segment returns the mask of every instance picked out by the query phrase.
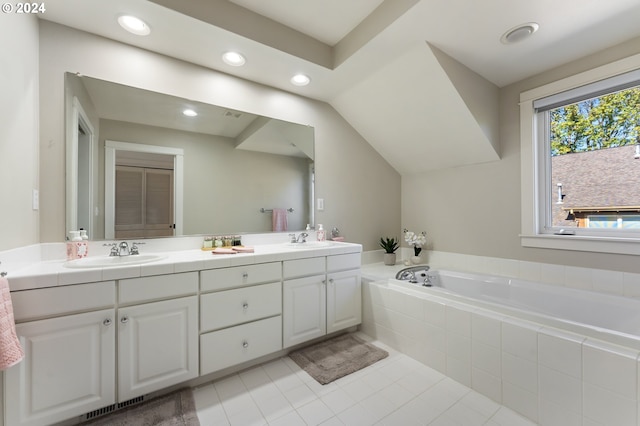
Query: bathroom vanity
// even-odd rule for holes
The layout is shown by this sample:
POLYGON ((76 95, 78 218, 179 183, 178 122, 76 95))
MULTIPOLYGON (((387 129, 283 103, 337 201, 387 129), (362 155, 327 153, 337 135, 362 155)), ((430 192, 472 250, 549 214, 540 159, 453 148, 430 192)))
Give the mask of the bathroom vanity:
POLYGON ((10 273, 16 328, 25 352, 25 359, 4 373, 4 408, 6 425, 47 425, 87 414, 86 418, 127 405, 145 395, 182 383, 187 385, 195 380, 235 367, 334 332, 358 325, 361 321, 360 244, 336 243, 310 248, 299 248, 284 244, 268 244, 255 247, 255 253, 216 255, 196 249, 162 253, 162 259, 140 265, 133 264, 121 267, 70 269, 63 266, 64 261, 45 261, 31 268, 10 273))

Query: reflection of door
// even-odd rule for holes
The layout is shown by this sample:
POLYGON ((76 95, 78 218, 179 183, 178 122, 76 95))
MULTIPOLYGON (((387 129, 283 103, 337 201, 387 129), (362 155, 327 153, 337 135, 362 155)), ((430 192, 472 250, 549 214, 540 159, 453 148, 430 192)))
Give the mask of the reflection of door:
POLYGON ((115 204, 115 237, 119 239, 142 237, 157 237, 173 235, 173 170, 152 169, 139 167, 117 166, 116 171, 115 204))

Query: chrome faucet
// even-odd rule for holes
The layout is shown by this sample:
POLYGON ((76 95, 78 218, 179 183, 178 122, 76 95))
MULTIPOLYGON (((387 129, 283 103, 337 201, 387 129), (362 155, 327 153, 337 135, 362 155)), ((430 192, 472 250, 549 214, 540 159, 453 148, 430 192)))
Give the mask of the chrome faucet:
POLYGON ((422 286, 429 287, 431 287, 433 284, 432 279, 433 281, 436 277, 432 275, 428 274, 426 274, 422 286))
POLYGON ((309 234, 305 232, 301 232, 296 238, 296 235, 293 233, 289 234, 290 240, 291 238, 290 243, 294 244, 295 243, 304 243, 306 242, 306 238, 310 235, 309 234))
POLYGON ((122 242, 118 244, 119 250, 119 256, 128 256, 131 254, 128 243, 126 241, 122 241, 122 242))

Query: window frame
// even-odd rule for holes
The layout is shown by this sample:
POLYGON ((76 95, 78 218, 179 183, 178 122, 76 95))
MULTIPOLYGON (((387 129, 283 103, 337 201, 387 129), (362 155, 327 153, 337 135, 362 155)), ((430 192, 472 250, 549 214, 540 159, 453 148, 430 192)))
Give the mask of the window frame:
POLYGON ((550 99, 573 90, 640 69, 640 53, 524 92, 520 93, 520 134, 521 156, 521 245, 525 247, 640 255, 640 234, 631 232, 607 232, 603 230, 569 228, 568 233, 557 235, 558 229, 545 228, 547 211, 544 200, 551 200, 550 171, 551 160, 545 145, 538 142, 541 132, 547 132, 548 126, 543 125, 533 103, 539 104, 545 98, 550 99))

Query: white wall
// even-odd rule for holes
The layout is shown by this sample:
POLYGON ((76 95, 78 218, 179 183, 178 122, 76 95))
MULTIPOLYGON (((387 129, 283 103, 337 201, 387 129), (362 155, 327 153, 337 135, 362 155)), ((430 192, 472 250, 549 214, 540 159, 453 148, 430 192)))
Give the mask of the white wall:
POLYGON ((600 53, 500 89, 500 126, 501 160, 489 163, 402 177, 402 225, 414 231, 427 230, 430 248, 441 251, 565 265, 636 272, 640 272, 640 262, 633 256, 600 254, 572 251, 525 248, 520 246, 520 153, 519 96, 521 92, 640 52, 640 39, 635 39, 600 53))
POLYGON ((38 19, 34 16, 1 13, 0 18, 0 85, 0 207, 0 250, 33 244, 39 242, 38 213, 32 209, 32 189, 38 189, 38 75, 38 19))
POLYGON ((316 196, 325 199, 325 210, 316 214, 316 223, 321 223, 328 229, 338 226, 348 241, 363 243, 365 250, 374 250, 381 235, 397 234, 400 227, 400 176, 329 104, 315 101, 116 42, 48 22, 43 20, 40 24, 41 99, 41 140, 46 141, 41 164, 42 203, 41 242, 60 241, 64 238, 65 213, 64 208, 64 73, 68 71, 132 86, 271 117, 314 127, 316 147, 316 196))

